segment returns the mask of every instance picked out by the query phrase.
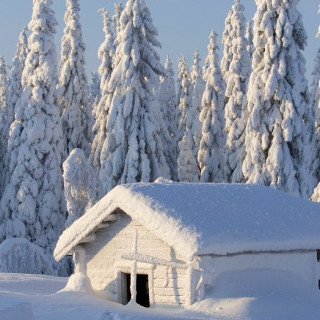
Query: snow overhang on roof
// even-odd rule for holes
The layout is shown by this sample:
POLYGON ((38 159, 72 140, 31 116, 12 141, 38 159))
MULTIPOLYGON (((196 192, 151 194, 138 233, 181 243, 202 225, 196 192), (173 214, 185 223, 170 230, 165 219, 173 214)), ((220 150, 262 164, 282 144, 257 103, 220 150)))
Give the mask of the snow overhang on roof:
POLYGON ((320 248, 320 204, 307 201, 267 187, 254 185, 226 184, 145 183, 135 183, 116 187, 70 227, 63 232, 57 244, 54 254, 57 261, 69 253, 101 224, 105 222, 111 214, 120 209, 139 222, 183 256, 190 260, 196 255, 212 254, 217 255, 224 255, 245 252, 258 252, 308 250, 315 250, 320 248))

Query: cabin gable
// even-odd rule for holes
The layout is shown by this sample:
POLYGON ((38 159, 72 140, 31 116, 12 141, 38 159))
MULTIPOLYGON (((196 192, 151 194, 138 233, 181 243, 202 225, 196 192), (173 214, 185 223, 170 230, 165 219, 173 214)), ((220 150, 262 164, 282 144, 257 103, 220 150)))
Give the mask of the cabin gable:
POLYGON ((137 275, 148 275, 148 288, 151 305, 156 304, 165 304, 178 305, 186 303, 186 281, 187 265, 183 257, 179 256, 175 251, 162 240, 157 237, 140 223, 134 220, 122 211, 118 210, 115 215, 115 221, 109 223, 108 227, 96 230, 94 241, 84 244, 86 259, 86 271, 89 279, 94 290, 106 292, 112 295, 115 301, 123 302, 123 292, 125 290, 124 276, 131 273, 133 264, 132 260, 125 258, 134 251, 135 234, 137 238, 137 243, 136 247, 138 254, 148 257, 153 257, 159 260, 167 261, 178 265, 185 266, 185 268, 176 268, 155 263, 150 259, 149 263, 141 262, 137 262, 137 275))

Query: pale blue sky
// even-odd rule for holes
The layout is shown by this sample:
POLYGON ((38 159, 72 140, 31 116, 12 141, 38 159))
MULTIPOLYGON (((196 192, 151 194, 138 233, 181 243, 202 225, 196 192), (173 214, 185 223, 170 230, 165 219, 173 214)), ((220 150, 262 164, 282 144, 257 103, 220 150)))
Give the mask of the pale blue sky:
MULTIPOLYGON (((224 27, 224 20, 233 3, 233 0, 146 0, 151 11, 155 26, 157 27, 162 48, 159 52, 163 61, 168 53, 176 66, 177 55, 184 55, 191 64, 194 49, 200 49, 201 58, 205 56, 209 33, 214 29, 221 37, 224 27)), ((32 11, 32 0, 0 0, 0 55, 4 55, 6 62, 10 64, 15 50, 18 36, 23 26, 27 24, 30 19, 32 11)), ((97 51, 100 44, 103 40, 102 25, 102 20, 97 10, 104 6, 112 15, 114 0, 80 0, 81 10, 81 20, 84 36, 84 40, 87 46, 86 57, 88 72, 98 67, 97 51)), ((320 17, 317 13, 319 0, 300 0, 299 8, 303 15, 305 27, 309 38, 307 47, 305 51, 305 56, 307 63, 308 75, 313 67, 313 62, 317 50, 320 46, 320 39, 316 39, 315 35, 320 21, 320 17)), ((59 45, 64 25, 63 19, 65 7, 65 0, 53 0, 59 27, 57 36, 58 54, 60 49, 59 45)), ((256 9, 255 0, 241 0, 246 9, 246 19, 251 19, 256 9)), ((222 45, 220 45, 220 54, 222 54, 222 45)))

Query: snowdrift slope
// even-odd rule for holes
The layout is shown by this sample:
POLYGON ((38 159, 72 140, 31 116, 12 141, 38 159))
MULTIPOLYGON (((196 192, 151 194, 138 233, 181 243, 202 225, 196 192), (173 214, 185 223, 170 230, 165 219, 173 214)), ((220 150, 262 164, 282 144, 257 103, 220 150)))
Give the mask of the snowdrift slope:
POLYGON ((207 299, 192 306, 190 310, 164 308, 145 309, 138 306, 122 306, 87 294, 71 292, 57 292, 66 286, 67 279, 47 276, 12 274, 0 274, 0 320, 68 320, 72 319, 81 320, 144 320, 194 319, 231 320, 320 320, 320 293, 315 289, 311 289, 309 285, 294 275, 280 271, 270 270, 249 271, 238 271, 220 274, 216 281, 214 289, 207 293, 207 299))

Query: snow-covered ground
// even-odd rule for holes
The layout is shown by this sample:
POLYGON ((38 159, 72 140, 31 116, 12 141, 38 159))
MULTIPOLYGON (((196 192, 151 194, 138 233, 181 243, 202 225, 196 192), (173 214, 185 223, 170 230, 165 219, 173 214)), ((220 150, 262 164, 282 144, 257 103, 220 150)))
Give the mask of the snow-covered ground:
POLYGON ((83 293, 67 292, 59 292, 66 284, 67 279, 47 276, 12 274, 0 274, 0 320, 68 320, 72 319, 83 320, 123 320, 188 319, 237 320, 318 320, 320 316, 320 293, 315 289, 311 289, 303 280, 299 279, 293 274, 272 270, 261 270, 257 271, 251 270, 221 274, 217 279, 215 287, 208 292, 205 300, 192 306, 189 310, 161 307, 147 309, 137 306, 124 306, 106 301, 94 296, 83 293))

